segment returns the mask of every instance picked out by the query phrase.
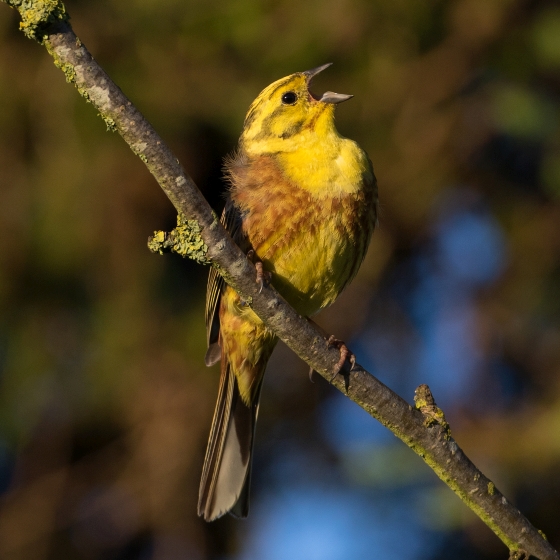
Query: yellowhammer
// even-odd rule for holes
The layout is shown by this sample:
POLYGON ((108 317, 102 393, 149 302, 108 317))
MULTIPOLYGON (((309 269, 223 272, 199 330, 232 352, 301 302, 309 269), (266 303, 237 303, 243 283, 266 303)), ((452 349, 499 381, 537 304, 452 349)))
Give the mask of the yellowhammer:
MULTIPOLYGON (((357 272, 366 252, 377 217, 377 187, 371 163, 365 152, 353 141, 340 136, 334 125, 334 106, 352 96, 328 92, 319 97, 308 91, 311 79, 330 64, 309 71, 296 73, 275 82, 262 91, 249 109, 236 153, 225 162, 230 187, 229 198, 221 220, 242 250, 253 253, 272 276, 272 284, 299 313, 309 317, 332 303, 357 272)), ((261 386, 266 365, 277 341, 276 337, 212 268, 208 284, 206 318, 208 345, 206 365, 222 360, 218 398, 205 458, 199 496, 198 513, 210 522, 227 512, 246 518, 248 511, 251 458, 261 386)))

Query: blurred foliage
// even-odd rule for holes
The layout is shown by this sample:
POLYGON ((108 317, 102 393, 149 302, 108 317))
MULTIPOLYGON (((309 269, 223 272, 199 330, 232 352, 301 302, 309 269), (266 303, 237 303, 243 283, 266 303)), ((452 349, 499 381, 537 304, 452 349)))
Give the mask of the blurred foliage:
MULTIPOLYGON (((254 0, 100 0, 94 3, 77 0, 66 4, 75 33, 168 142, 218 213, 223 205, 222 158, 235 147, 247 107, 263 87, 282 76, 331 61, 335 63, 312 87, 356 94, 337 114, 339 130, 365 147, 374 163, 380 189, 381 223, 358 279, 319 320, 325 329, 350 342, 361 362, 411 402, 415 386, 428 382, 460 445, 555 545, 559 547, 560 387, 560 8, 551 0, 312 0, 305 2, 254 0)), ((320 380, 309 384, 305 366, 282 346, 275 352, 265 384, 256 453, 252 516, 243 525, 229 517, 208 526, 195 517, 198 480, 217 387, 217 370, 204 368, 205 338, 203 316, 206 269, 174 255, 156 256, 147 251, 146 240, 157 229, 171 230, 176 214, 145 168, 67 82, 43 49, 19 33, 17 13, 3 4, 0 8, 0 438, 0 558, 14 560, 80 559, 353 558, 374 548, 382 558, 504 558, 504 547, 434 476, 415 455, 320 380)))

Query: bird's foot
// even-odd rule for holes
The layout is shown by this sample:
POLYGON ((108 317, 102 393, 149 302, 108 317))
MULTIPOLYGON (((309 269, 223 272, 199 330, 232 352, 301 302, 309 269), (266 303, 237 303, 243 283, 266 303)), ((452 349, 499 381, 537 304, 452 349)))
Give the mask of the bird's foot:
POLYGON ((348 348, 344 342, 340 340, 335 338, 332 334, 327 341, 327 348, 335 348, 339 349, 340 354, 340 358, 336 365, 334 366, 333 371, 334 375, 332 377, 329 382, 332 383, 332 382, 338 374, 344 365, 347 359, 349 360, 351 365, 350 372, 353 370, 356 363, 356 358, 354 354, 348 348))
POLYGON ((258 257, 253 249, 252 249, 247 252, 247 258, 253 263, 255 267, 257 272, 256 277, 256 283, 260 285, 259 292, 260 294, 264 286, 268 286, 271 280, 272 276, 270 272, 264 270, 262 261, 259 260, 258 257))

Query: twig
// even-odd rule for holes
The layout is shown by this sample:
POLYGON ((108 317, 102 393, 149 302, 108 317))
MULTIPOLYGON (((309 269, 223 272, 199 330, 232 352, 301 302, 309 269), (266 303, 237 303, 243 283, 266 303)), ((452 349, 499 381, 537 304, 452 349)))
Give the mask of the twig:
MULTIPOLYGON (((270 285, 260 287, 255 284, 255 268, 228 235, 194 183, 156 132, 96 62, 72 31, 63 5, 57 0, 2 0, 20 11, 23 22, 21 26, 26 35, 44 44, 54 61, 84 98, 95 106, 110 130, 116 130, 146 165, 177 210, 186 228, 188 239, 182 246, 186 255, 195 256, 199 262, 212 263, 265 323, 297 354, 326 379, 331 379, 333 369, 339 359, 339 352, 333 348, 328 348, 324 337, 316 327, 296 313, 270 285)), ((332 384, 388 428, 418 454, 455 493, 484 521, 509 548, 511 560, 525 557, 529 554, 541 560, 560 560, 560 556, 530 523, 468 459, 453 439, 442 412, 435 404, 427 386, 420 386, 416 394, 417 409, 411 406, 358 365, 344 377, 338 375, 332 384)), ((155 250, 171 249, 180 236, 171 241, 163 237, 158 240, 168 244, 155 250)))

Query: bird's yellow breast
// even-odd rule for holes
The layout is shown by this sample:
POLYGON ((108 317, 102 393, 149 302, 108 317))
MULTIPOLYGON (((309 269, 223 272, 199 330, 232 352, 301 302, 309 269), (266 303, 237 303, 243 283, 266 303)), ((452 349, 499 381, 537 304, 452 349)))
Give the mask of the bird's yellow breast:
POLYGON ((306 150, 291 151, 277 154, 277 159, 285 176, 294 184, 311 193, 318 199, 326 199, 334 197, 340 197, 358 192, 363 186, 364 175, 372 176, 367 158, 365 154, 354 141, 339 137, 338 142, 330 141, 328 136, 324 142, 309 142, 306 150))
POLYGON ((367 248, 375 222, 375 206, 376 192, 374 180, 367 158, 354 142, 345 139, 336 157, 328 158, 332 164, 325 167, 325 154, 318 161, 309 153, 302 156, 301 151, 248 158, 230 166, 230 174, 232 181, 232 199, 241 212, 243 231, 248 241, 273 277, 273 284, 278 290, 299 313, 309 316, 333 302, 350 279, 355 275, 367 248))

